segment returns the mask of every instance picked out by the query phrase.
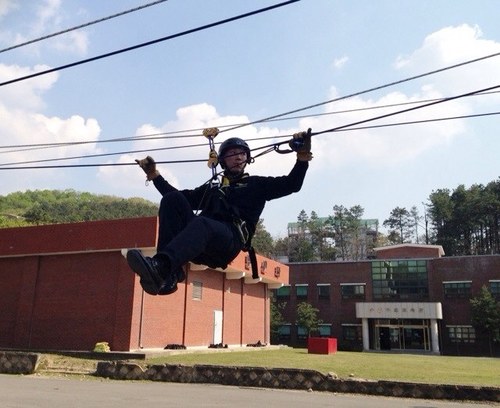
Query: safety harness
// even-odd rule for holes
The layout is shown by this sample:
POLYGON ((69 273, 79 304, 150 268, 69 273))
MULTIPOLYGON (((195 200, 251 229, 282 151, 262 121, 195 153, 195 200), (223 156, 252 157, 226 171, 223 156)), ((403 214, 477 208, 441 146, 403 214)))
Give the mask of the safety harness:
MULTIPOLYGON (((257 279, 259 278, 256 254, 255 250, 251 244, 252 236, 248 230, 246 222, 240 216, 238 208, 231 205, 227 202, 224 187, 227 187, 230 183, 229 179, 223 175, 222 182, 222 188, 219 190, 223 193, 221 199, 232 218, 232 223, 238 232, 242 246, 242 250, 248 253, 252 272, 252 278, 257 279)), ((248 173, 244 173, 239 179, 248 177, 248 173)))
MULTIPOLYGON (((219 182, 216 168, 219 163, 219 159, 215 148, 214 139, 219 133, 219 128, 208 128, 203 130, 203 134, 208 140, 210 150, 207 165, 212 171, 211 188, 218 190, 219 198, 228 214, 231 216, 232 223, 238 232, 242 246, 242 250, 248 253, 252 271, 252 279, 259 279, 259 274, 255 250, 252 245, 252 235, 248 230, 246 223, 240 216, 238 208, 233 206, 228 203, 224 188, 230 185, 230 180, 226 177, 222 175, 222 181, 219 182)), ((273 151, 283 154, 296 152, 304 146, 304 139, 293 139, 288 141, 276 143, 268 146, 263 146, 266 150, 253 157, 252 160, 266 153, 273 151), (290 149, 280 149, 280 145, 287 143, 290 149)), ((309 138, 311 135, 311 128, 307 131, 309 138)), ((240 177, 242 178, 249 175, 245 173, 240 177)))
MULTIPOLYGON (((242 246, 242 251, 247 252, 249 256, 253 279, 258 279, 259 277, 256 253, 251 243, 252 237, 247 227, 246 222, 240 216, 238 208, 233 206, 228 203, 224 189, 229 186, 230 182, 229 178, 222 176, 222 180, 219 184, 218 174, 216 169, 219 162, 217 153, 215 149, 214 138, 218 135, 219 131, 218 128, 208 128, 203 130, 203 135, 208 139, 209 147, 209 157, 207 162, 207 166, 212 169, 211 189, 218 189, 220 199, 227 212, 231 217, 231 221, 238 233, 242 246)), ((241 177, 240 179, 249 175, 245 173, 241 177)))

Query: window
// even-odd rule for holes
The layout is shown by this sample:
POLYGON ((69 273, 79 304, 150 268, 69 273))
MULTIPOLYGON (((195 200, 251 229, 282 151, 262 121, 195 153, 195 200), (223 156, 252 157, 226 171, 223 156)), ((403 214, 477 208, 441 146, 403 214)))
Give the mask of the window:
POLYGON ((362 339, 362 326, 360 325, 354 325, 356 324, 349 325, 345 324, 347 325, 342 325, 342 337, 344 341, 351 341, 349 342, 357 341, 361 341, 362 339))
POLYGON ((306 284, 296 284, 296 295, 297 299, 299 299, 303 300, 307 299, 308 291, 308 285, 306 284))
POLYGON ((192 298, 194 300, 202 300, 202 295, 203 283, 198 281, 193 281, 192 284, 193 285, 192 298))
POLYGON ((307 339, 308 335, 306 328, 302 326, 297 326, 297 336, 299 340, 302 340, 307 339))
POLYGON ((475 331, 474 327, 470 326, 447 326, 448 330, 448 335, 451 342, 458 343, 475 343, 475 331))
POLYGON ((318 299, 325 300, 329 300, 330 298, 330 284, 317 284, 318 292, 318 299))
POLYGON ((471 281, 455 281, 453 282, 443 282, 444 294, 446 298, 471 298, 471 281))
POLYGON ((500 299, 500 280, 490 280, 489 283, 489 288, 490 292, 494 298, 499 299, 500 299))
POLYGON ((341 293, 342 299, 365 299, 365 284, 363 283, 348 283, 344 284, 340 284, 341 289, 341 293))
POLYGON ((289 299, 290 295, 290 286, 282 286, 276 290, 276 294, 277 300, 282 300, 289 299))
POLYGON ((388 261, 372 261, 373 299, 403 300, 424 300, 428 299, 428 285, 427 264, 427 260, 392 260, 388 261))
POLYGON ((279 327, 278 330, 280 338, 289 338, 291 334, 291 324, 284 324, 279 327))
POLYGON ((320 325, 319 326, 319 336, 322 337, 330 337, 331 335, 331 324, 322 324, 320 325))

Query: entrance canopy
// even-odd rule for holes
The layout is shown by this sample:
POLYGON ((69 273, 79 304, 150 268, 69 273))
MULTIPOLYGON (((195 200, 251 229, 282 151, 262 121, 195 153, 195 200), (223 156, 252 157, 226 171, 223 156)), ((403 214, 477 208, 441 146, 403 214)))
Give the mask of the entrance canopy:
POLYGON ((442 320, 442 307, 440 302, 360 302, 356 304, 356 318, 381 319, 435 319, 442 320))

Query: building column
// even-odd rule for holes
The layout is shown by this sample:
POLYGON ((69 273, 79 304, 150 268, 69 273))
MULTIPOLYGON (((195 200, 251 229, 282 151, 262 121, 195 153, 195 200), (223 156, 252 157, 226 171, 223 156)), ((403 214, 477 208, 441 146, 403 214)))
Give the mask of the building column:
POLYGON ((370 349, 369 340, 369 330, 368 319, 366 318, 362 318, 362 333, 363 345, 363 349, 364 351, 368 351, 370 349))
POLYGON ((438 330, 438 326, 437 319, 430 319, 431 340, 431 347, 433 352, 439 353, 440 351, 439 345, 438 330))

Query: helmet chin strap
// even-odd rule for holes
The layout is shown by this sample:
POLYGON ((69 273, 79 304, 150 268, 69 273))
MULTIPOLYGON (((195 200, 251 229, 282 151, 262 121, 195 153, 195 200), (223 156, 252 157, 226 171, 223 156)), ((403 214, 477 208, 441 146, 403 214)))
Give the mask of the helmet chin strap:
POLYGON ((241 171, 231 171, 233 170, 229 168, 225 168, 224 173, 224 174, 227 178, 232 179, 238 178, 242 175, 244 174, 244 169, 245 171, 246 163, 245 165, 241 171))

